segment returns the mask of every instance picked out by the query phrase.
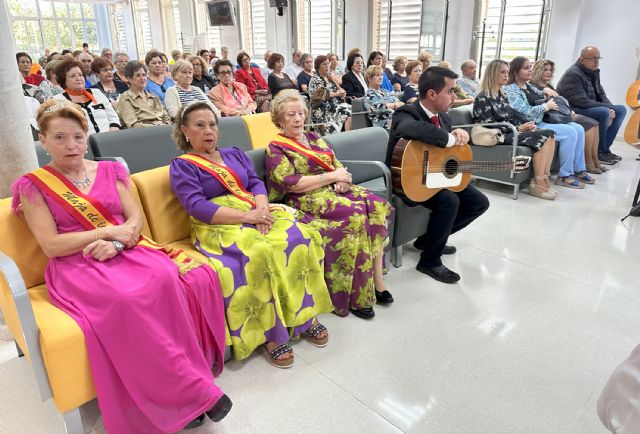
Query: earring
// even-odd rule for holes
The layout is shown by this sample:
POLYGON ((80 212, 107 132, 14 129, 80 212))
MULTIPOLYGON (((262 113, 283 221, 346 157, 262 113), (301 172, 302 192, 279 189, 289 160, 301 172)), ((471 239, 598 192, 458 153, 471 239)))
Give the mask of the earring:
POLYGON ((186 142, 189 143, 190 141, 190 139, 189 138, 185 136, 186 142))

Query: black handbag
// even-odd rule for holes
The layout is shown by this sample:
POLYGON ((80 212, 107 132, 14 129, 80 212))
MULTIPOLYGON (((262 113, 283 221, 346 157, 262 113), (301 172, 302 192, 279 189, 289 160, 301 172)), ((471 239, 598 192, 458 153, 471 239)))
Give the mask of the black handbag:
POLYGON ((572 121, 572 111, 567 100, 563 96, 558 96, 553 98, 558 107, 558 110, 550 110, 545 113, 543 117, 543 122, 554 124, 564 124, 568 123, 572 121))

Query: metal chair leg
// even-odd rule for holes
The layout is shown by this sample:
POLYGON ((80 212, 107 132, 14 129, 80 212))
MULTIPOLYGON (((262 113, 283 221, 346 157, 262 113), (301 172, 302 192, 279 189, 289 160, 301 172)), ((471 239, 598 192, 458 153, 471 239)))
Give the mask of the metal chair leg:
POLYGON ((400 246, 396 246, 392 247, 391 252, 391 261, 392 265, 396 268, 400 268, 402 265, 402 253, 403 253, 402 249, 403 249, 401 244, 400 246))
POLYGON ((84 434, 84 429, 79 407, 72 410, 63 414, 64 422, 67 434, 84 434))
POLYGON ((18 355, 19 357, 23 357, 24 355, 23 351, 22 351, 17 342, 18 341, 14 341, 16 349, 17 349, 18 355))
POLYGON ((514 184, 514 189, 512 198, 514 199, 512 200, 516 200, 518 199, 520 184, 514 184))

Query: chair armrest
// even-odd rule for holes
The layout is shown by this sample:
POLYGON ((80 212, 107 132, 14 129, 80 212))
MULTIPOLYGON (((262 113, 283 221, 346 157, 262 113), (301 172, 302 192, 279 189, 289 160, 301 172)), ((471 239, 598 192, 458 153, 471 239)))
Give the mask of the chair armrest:
POLYGON ((10 257, 2 252, 0 252, 0 272, 4 277, 7 283, 16 306, 18 316, 35 376, 42 400, 44 401, 52 397, 52 393, 41 352, 39 341, 39 330, 35 320, 35 316, 32 307, 24 281, 16 264, 10 257))
POLYGON ((379 161, 349 160, 341 160, 342 164, 350 169, 358 169, 357 175, 359 175, 357 181, 361 182, 383 177, 387 191, 387 200, 391 199, 392 190, 391 175, 389 168, 383 163, 379 161), (366 171, 366 175, 362 173, 366 171))
MULTIPOLYGON (((515 158, 517 154, 518 141, 518 137, 519 133, 517 129, 513 124, 506 122, 496 122, 494 123, 486 123, 470 124, 456 125, 451 128, 471 128, 475 126, 493 127, 496 126, 504 126, 511 129, 513 133, 513 149, 512 158, 515 158)), ((515 173, 512 169, 510 178, 514 178, 515 173)))
POLYGON ((117 162, 124 166, 128 173, 130 174, 130 170, 127 163, 126 162, 123 157, 94 157, 94 161, 112 161, 117 162))

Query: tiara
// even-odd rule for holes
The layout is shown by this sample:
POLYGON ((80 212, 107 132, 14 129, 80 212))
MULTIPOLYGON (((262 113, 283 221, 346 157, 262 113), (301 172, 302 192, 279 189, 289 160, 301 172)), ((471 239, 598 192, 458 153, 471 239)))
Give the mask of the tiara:
POLYGON ((298 91, 293 89, 286 89, 279 92, 274 99, 273 98, 274 103, 279 103, 291 97, 296 97, 294 98, 302 99, 298 91))
POLYGON ((61 101, 54 104, 53 104, 44 111, 44 114, 53 112, 58 110, 63 109, 67 107, 67 104, 61 101))

